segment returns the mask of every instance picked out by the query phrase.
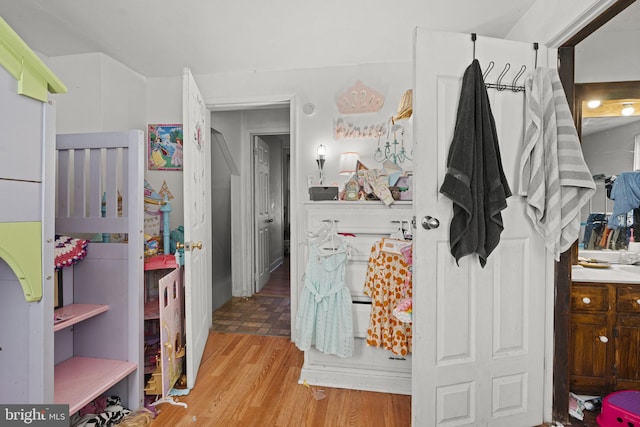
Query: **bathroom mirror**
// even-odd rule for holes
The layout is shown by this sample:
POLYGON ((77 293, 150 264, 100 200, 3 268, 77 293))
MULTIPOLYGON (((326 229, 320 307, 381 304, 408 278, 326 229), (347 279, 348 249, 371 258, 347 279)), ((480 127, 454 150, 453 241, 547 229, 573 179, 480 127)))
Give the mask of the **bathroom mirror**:
MULTIPOLYGON (((605 214, 611 212, 614 202, 607 197, 607 188, 611 189, 611 178, 621 173, 640 169, 640 111, 640 81, 626 81, 624 82, 608 82, 576 84, 576 106, 581 115, 579 132, 581 136, 583 155, 596 183, 596 193, 581 214, 581 222, 586 223, 590 216, 592 220, 599 214, 605 214), (628 109, 628 115, 624 115, 623 109, 628 109), (598 100, 597 104, 591 103, 598 100)), ((606 247, 612 249, 624 249, 619 242, 606 247)), ((589 242, 583 241, 582 247, 587 248, 589 242)), ((597 245, 589 249, 600 249, 597 245)), ((621 237, 618 242, 625 240, 621 237)))

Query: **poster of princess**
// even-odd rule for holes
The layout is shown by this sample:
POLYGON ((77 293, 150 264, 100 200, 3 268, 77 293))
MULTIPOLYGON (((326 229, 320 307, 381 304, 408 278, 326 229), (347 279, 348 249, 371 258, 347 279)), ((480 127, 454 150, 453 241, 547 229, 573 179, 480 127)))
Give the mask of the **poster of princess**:
POLYGON ((148 170, 183 170, 183 130, 181 124, 150 124, 148 127, 148 170))

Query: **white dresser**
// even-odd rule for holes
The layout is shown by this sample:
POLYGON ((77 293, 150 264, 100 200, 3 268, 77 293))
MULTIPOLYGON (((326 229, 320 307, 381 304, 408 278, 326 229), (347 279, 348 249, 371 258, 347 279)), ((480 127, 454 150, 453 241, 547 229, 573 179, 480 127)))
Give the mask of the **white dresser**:
MULTIPOLYGON (((371 308, 370 298, 364 294, 364 286, 371 246, 382 238, 389 236, 400 228, 410 229, 413 216, 413 206, 411 202, 397 202, 388 207, 378 201, 356 202, 328 201, 305 203, 305 231, 317 231, 325 221, 335 221, 338 232, 355 235, 346 237, 352 253, 347 263, 345 279, 353 300, 353 327, 355 338, 355 345, 353 357, 345 358, 324 354, 312 348, 305 352, 300 380, 314 385, 411 395, 411 356, 404 357, 398 356, 387 350, 368 346, 366 342, 366 338, 371 308)), ((298 281, 298 294, 301 290, 302 282, 298 281)), ((304 259, 306 263, 307 255, 305 251, 304 259)))

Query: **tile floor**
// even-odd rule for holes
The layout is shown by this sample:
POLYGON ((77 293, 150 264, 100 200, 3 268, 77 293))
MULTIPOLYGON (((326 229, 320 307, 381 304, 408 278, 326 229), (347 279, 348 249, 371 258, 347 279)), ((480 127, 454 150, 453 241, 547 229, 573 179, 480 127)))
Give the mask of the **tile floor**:
POLYGON ((212 331, 275 336, 291 336, 289 284, 289 263, 287 257, 282 265, 272 272, 270 280, 260 292, 251 297, 234 297, 213 313, 213 320, 212 331))

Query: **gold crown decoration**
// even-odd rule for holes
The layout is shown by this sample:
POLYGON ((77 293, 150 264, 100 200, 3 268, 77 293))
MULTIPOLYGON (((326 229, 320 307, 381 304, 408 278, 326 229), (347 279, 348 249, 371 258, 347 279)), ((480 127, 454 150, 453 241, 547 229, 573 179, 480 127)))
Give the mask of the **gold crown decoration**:
POLYGON ((342 94, 338 98, 336 102, 338 109, 341 114, 354 114, 374 112, 378 112, 382 109, 385 97, 373 89, 365 85, 361 81, 357 81, 353 86, 349 88, 342 94))

